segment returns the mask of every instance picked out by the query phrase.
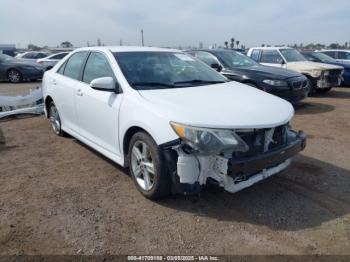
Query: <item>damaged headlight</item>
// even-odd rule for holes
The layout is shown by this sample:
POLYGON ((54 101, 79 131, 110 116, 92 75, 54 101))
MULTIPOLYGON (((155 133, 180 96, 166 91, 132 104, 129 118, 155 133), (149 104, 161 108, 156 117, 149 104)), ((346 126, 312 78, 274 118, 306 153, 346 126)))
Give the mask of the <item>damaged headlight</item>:
POLYGON ((176 133, 183 141, 194 149, 201 152, 210 153, 217 153, 229 151, 236 152, 245 152, 249 150, 249 146, 232 130, 219 129, 201 128, 196 127, 188 126, 182 124, 171 122, 170 124, 176 133))

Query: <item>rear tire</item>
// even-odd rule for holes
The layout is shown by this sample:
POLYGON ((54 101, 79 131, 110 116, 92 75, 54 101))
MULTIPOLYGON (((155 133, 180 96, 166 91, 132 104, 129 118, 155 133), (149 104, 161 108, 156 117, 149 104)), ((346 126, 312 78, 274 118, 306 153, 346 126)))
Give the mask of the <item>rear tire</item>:
POLYGON ((18 83, 22 82, 23 78, 23 77, 20 71, 19 71, 15 69, 10 69, 7 74, 7 78, 10 83, 18 83))
POLYGON ((48 112, 48 116, 54 133, 59 136, 64 136, 64 132, 63 131, 61 128, 61 122, 59 114, 57 109, 53 101, 51 101, 49 107, 48 112))
POLYGON ((161 150, 150 136, 144 132, 139 132, 134 134, 130 141, 128 155, 129 170, 133 180, 139 192, 147 198, 153 200, 155 200, 169 195, 171 191, 171 180, 163 159, 161 150))

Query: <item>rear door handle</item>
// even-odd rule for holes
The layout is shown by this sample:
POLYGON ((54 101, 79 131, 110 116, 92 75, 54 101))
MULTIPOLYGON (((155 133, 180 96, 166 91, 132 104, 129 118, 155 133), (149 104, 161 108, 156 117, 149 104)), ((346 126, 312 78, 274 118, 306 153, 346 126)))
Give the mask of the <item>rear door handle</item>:
POLYGON ((82 93, 81 89, 78 89, 76 93, 77 96, 83 96, 83 91, 82 93))
POLYGON ((52 82, 53 85, 57 85, 57 83, 56 79, 53 79, 52 82))

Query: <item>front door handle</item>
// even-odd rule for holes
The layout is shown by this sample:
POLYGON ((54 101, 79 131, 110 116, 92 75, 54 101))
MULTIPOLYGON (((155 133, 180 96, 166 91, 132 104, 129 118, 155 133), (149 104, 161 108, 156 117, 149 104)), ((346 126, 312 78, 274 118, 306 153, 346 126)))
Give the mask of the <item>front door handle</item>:
POLYGON ((76 95, 79 96, 83 96, 83 91, 82 93, 81 89, 78 89, 76 95))

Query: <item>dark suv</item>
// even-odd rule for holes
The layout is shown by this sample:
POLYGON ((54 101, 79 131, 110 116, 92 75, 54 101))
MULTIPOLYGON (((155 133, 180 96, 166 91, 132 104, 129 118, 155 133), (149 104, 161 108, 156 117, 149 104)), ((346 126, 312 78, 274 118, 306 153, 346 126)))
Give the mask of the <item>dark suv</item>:
POLYGON ((298 103, 305 98, 306 98, 309 91, 309 86, 307 78, 301 74, 296 72, 284 69, 264 66, 259 64, 250 58, 236 51, 224 49, 206 49, 204 50, 195 50, 187 51, 187 53, 201 60, 213 68, 220 72, 229 79, 250 85, 290 101, 292 103, 298 103))

